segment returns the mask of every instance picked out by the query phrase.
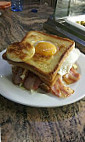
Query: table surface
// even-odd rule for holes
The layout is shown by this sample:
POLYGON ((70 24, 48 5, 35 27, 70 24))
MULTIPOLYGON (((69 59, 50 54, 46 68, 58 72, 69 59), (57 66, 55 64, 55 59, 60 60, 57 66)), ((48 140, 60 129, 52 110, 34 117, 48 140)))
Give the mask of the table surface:
MULTIPOLYGON (((1 132, 2 142, 85 142, 85 99, 83 99, 73 104, 66 106, 54 108, 38 108, 30 107, 18 104, 10 101, 1 96, 0 97, 0 120, 1 132)), ((10 44, 16 41, 20 41, 28 31, 33 30, 37 30, 44 31, 43 28, 43 24, 47 19, 53 12, 53 9, 44 5, 42 6, 38 5, 34 4, 36 5, 32 5, 24 6, 24 10, 21 12, 13 12, 9 9, 5 10, 0 18, 0 52, 4 49, 10 44), (35 8, 39 11, 36 13, 31 12, 31 11, 34 7, 35 8)))

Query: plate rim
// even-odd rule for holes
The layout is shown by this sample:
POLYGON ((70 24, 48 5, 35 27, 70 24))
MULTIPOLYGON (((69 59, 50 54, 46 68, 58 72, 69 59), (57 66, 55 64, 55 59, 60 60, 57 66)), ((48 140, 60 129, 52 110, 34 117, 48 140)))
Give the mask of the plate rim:
MULTIPOLYGON (((17 100, 13 100, 15 99, 9 97, 9 96, 10 95, 5 95, 5 90, 3 94, 3 90, 0 89, 0 94, 5 98, 13 102, 23 105, 33 107, 43 108, 47 108, 60 107, 72 104, 84 98, 85 96, 85 94, 83 94, 83 95, 79 97, 74 100, 71 100, 71 101, 64 104, 59 104, 61 105, 57 104, 59 105, 44 105, 40 106, 42 105, 36 105, 38 104, 34 105, 33 104, 31 105, 32 104, 23 103, 17 100)), ((4 51, 0 52, 0 56, 2 56, 2 54, 7 50, 2 50, 4 51)), ((85 59, 85 56, 82 52, 80 56, 84 57, 85 59)), ((6 93, 8 94, 8 92, 6 93)), ((3 59, 2 58, 2 60, 3 60, 3 59)), ((1 88, 1 87, 0 86, 0 88, 1 88)), ((62 102, 62 99, 61 100, 62 102)))

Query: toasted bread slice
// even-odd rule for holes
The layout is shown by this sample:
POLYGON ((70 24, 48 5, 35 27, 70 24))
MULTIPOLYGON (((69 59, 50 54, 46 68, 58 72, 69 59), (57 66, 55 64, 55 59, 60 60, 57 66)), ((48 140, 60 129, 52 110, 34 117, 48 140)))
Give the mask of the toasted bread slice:
MULTIPOLYGON (((37 75, 48 83, 50 84, 51 83, 55 80, 55 75, 56 77, 57 73, 59 70, 64 61, 69 54, 71 50, 75 47, 75 42, 66 38, 59 37, 57 36, 51 35, 37 31, 30 31, 32 32, 28 32, 27 34, 20 43, 22 45, 27 44, 27 43, 32 46, 33 46, 33 49, 37 43, 41 41, 42 43, 42 41, 49 42, 55 45, 55 46, 57 50, 55 54, 51 56, 43 56, 35 53, 35 55, 33 52, 33 55, 30 59, 28 56, 28 54, 27 54, 23 52, 23 56, 21 51, 20 53, 23 57, 24 55, 25 54, 25 56, 26 60, 21 60, 21 58, 17 55, 19 60, 19 58, 20 58, 20 62, 16 60, 13 59, 15 55, 15 59, 16 57, 17 48, 16 47, 16 52, 14 53, 15 52, 10 52, 9 47, 8 47, 7 51, 3 56, 3 58, 9 61, 9 63, 29 69, 31 71, 37 75), (13 53, 13 58, 11 57, 11 53, 13 53), (8 55, 9 53, 9 57, 8 55)), ((11 49, 14 49, 13 45, 12 47, 11 45, 11 49)), ((29 52, 28 50, 27 52, 29 52)), ((24 50, 24 47, 23 48, 24 50)))
POLYGON ((46 78, 47 77, 36 70, 34 69, 33 71, 33 67, 32 69, 30 65, 29 66, 25 63, 21 62, 15 62, 10 60, 6 57, 6 53, 3 54, 3 59, 7 60, 9 63, 10 64, 14 65, 15 66, 23 68, 29 70, 38 76, 39 76, 42 81, 43 82, 49 86, 49 87, 53 85, 55 83, 57 76, 56 74, 56 77, 52 80, 48 80, 50 79, 46 78))

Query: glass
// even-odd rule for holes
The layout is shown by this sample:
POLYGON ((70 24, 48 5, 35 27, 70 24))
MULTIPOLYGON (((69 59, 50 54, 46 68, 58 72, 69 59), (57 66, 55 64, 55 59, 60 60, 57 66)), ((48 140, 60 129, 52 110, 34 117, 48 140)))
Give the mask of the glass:
POLYGON ((23 0, 11 0, 11 10, 14 11, 22 11, 23 9, 23 0))
POLYGON ((69 15, 70 16, 80 15, 85 14, 85 0, 70 0, 70 4, 69 15))
POLYGON ((55 17, 57 18, 66 17, 68 15, 69 11, 69 0, 56 0, 55 13, 55 17))
POLYGON ((85 0, 56 0, 55 9, 54 15, 56 19, 59 18, 65 17, 68 16, 80 15, 85 14, 85 0))

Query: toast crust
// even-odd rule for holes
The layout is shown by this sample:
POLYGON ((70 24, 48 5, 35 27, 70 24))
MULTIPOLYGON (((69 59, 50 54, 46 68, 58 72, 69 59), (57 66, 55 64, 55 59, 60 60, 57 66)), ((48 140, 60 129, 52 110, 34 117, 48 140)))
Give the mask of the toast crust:
MULTIPOLYGON (((35 33, 39 33, 48 37, 54 38, 57 39, 55 38, 65 41, 67 41, 73 44, 75 42, 67 38, 63 38, 56 35, 52 35, 50 34, 49 36, 49 34, 38 31, 31 31, 29 32, 25 35, 25 36, 21 41, 21 42, 25 42, 26 39, 34 32, 35 33)), ((39 37, 39 41, 41 39, 43 39, 39 37)))

